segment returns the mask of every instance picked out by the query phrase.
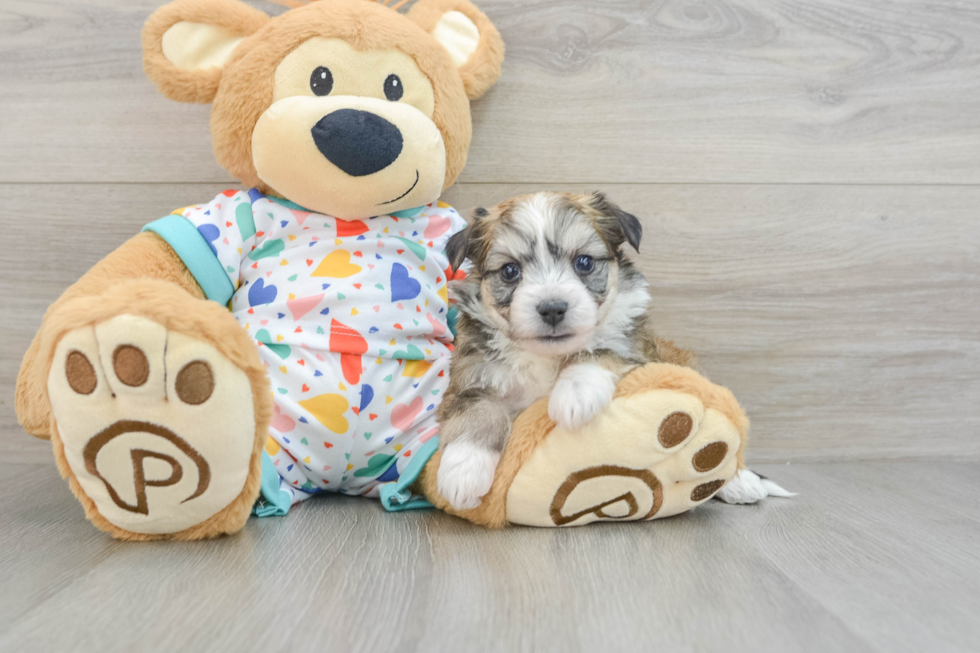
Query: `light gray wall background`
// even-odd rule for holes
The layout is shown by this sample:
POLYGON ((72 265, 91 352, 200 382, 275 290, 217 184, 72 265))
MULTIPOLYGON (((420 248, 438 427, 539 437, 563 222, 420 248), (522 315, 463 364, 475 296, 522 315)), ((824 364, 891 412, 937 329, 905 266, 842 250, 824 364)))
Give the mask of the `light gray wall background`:
MULTIPOLYGON (((643 219, 645 231, 640 263, 653 285, 659 332, 701 353, 708 376, 734 390, 753 420, 750 461, 845 460, 980 455, 980 4, 967 2, 677 0, 596 2, 483 0, 480 4, 500 28, 509 49, 499 85, 473 106, 475 140, 461 181, 444 196, 461 211, 538 189, 600 189, 643 219)), ((139 29, 159 0, 3 0, 0 15, 0 185, 5 244, 0 267, 0 457, 47 463, 48 447, 21 434, 12 411, 13 385, 19 362, 46 306, 81 273, 147 222, 236 183, 215 163, 210 149, 207 106, 173 104, 159 96, 141 71, 139 29)))

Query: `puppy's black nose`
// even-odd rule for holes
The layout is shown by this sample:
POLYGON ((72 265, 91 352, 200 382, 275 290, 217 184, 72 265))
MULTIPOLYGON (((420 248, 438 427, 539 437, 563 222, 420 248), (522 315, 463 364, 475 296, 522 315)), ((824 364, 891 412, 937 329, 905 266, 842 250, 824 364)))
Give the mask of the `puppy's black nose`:
POLYGON ((568 306, 566 302, 547 302, 537 305, 537 311, 541 316, 543 321, 555 328, 559 323, 563 321, 568 306))
POLYGON ((370 175, 391 165, 399 156, 403 147, 403 139, 398 127, 374 113, 352 109, 339 109, 320 119, 311 130, 314 141, 318 149, 329 161, 348 174, 355 177, 370 175))

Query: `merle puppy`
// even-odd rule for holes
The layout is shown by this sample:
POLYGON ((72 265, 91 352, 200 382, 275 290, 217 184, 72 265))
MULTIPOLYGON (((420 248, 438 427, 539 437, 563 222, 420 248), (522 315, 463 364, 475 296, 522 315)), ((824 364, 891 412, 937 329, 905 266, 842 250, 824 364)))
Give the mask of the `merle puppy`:
POLYGON ((497 463, 508 439, 515 416, 538 399, 550 396, 549 415, 560 426, 571 430, 587 422, 611 402, 618 380, 634 367, 656 360, 691 366, 696 364, 693 354, 653 335, 648 317, 649 296, 647 281, 624 254, 625 243, 638 250, 642 231, 639 219, 615 206, 601 194, 581 195, 550 192, 517 197, 490 209, 475 209, 470 226, 450 239, 446 251, 454 270, 467 258, 473 263, 467 279, 450 286, 460 313, 447 393, 440 407, 442 460, 437 479, 440 493, 457 509, 475 508, 490 489, 497 463))
MULTIPOLYGON (((571 430, 589 421, 611 401, 618 381, 635 366, 659 361, 697 368, 694 354, 654 335, 648 313, 650 302, 647 281, 623 252, 626 244, 638 251, 642 229, 639 220, 596 193, 589 195, 547 192, 513 198, 490 209, 476 208, 469 226, 448 241, 447 254, 454 270, 468 258, 472 264, 467 280, 451 284, 450 291, 460 309, 449 387, 440 408, 442 461, 437 476, 438 491, 457 509, 475 509, 492 485, 494 473, 517 415, 540 398, 549 397, 549 415, 561 427, 571 430)), ((754 503, 768 496, 795 496, 771 481, 742 468, 715 496, 728 503, 754 503)))

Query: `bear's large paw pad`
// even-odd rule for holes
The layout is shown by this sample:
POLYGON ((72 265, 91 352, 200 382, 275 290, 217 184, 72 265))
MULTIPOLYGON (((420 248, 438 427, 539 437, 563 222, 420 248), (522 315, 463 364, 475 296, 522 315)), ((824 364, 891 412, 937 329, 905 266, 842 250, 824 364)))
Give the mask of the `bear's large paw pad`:
POLYGON ((718 409, 706 406, 693 395, 673 390, 659 389, 615 399, 608 409, 580 429, 571 431, 556 427, 519 470, 507 493, 507 520, 513 523, 538 526, 577 526, 600 520, 646 520, 682 513, 710 498, 735 474, 740 436, 735 424, 718 409))
POLYGON ((65 458, 76 480, 103 518, 120 529, 145 534, 175 533, 201 523, 228 506, 242 491, 249 472, 256 427, 249 376, 210 345, 167 329, 143 317, 122 315, 100 324, 71 331, 58 343, 48 380, 49 394, 65 458))

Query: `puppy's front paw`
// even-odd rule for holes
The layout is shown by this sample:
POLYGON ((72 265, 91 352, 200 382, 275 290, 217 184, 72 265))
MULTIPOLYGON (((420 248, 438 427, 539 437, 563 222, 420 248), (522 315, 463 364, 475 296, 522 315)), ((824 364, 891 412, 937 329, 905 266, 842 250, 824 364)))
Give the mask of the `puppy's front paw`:
POLYGON ((466 510, 478 507, 492 486, 495 470, 500 458, 500 454, 483 447, 477 446, 465 441, 457 441, 445 446, 437 475, 437 485, 439 493, 457 510, 466 510))
POLYGON ((612 372, 594 364, 578 364, 570 367, 563 371, 550 396, 549 405, 549 416, 561 427, 567 430, 575 429, 588 422, 611 402, 616 386, 617 376, 612 372))

